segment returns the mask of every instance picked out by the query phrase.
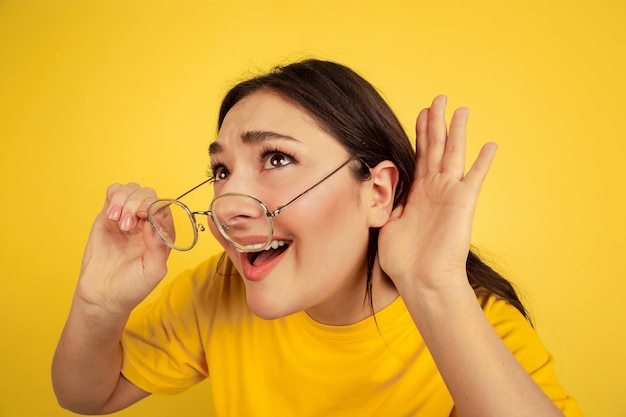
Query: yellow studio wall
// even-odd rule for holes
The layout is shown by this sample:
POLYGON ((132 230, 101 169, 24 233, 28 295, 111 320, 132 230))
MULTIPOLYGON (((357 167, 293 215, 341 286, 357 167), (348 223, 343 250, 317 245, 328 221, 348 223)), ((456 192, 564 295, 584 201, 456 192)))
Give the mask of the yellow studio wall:
MULTIPOLYGON (((3 272, 0 282, 0 417, 73 415, 57 407, 49 378, 50 361, 70 305, 90 224, 100 208, 108 183, 136 181, 156 188, 161 196, 174 196, 203 179, 208 161, 206 148, 215 135, 215 120, 220 99, 228 87, 251 72, 302 57, 326 58, 347 64, 373 82, 385 95, 409 131, 417 114, 436 94, 447 93, 450 107, 470 106, 470 158, 485 141, 496 140, 501 148, 482 193, 475 224, 474 244, 518 285, 542 339, 557 358, 557 369, 563 383, 588 416, 623 417, 626 413, 625 309, 626 277, 619 265, 625 248, 624 183, 623 159, 626 152, 623 124, 626 107, 626 4, 623 0, 502 2, 493 0, 433 2, 417 1, 157 1, 3 0, 0 4, 0 171, 1 178, 0 253, 3 272)), ((119 415, 123 416, 210 416, 209 383, 204 383, 177 397, 152 397, 119 415)), ((207 232, 194 252, 173 255, 170 265, 171 274, 191 266, 218 249, 207 232)))

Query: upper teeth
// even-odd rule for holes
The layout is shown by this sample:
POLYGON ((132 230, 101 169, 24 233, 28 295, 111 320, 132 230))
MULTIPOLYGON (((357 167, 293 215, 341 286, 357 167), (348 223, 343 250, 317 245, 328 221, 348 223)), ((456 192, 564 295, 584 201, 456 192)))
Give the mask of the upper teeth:
MULTIPOLYGON (((276 249, 279 247, 281 247, 287 244, 287 242, 285 241, 279 241, 273 240, 268 247, 263 250, 276 249)), ((248 245, 249 248, 255 250, 253 249, 258 249, 262 248, 265 244, 259 243, 255 244, 248 245)), ((243 252, 243 249, 238 251, 243 252)))
POLYGON ((285 245, 287 243, 284 241, 279 241, 273 240, 269 246, 269 247, 264 250, 274 249, 278 249, 277 248, 285 245))

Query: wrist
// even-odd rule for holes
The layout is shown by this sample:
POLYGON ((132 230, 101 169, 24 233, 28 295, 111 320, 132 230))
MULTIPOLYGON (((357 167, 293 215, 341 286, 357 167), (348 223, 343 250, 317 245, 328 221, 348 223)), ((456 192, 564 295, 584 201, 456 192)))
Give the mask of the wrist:
POLYGON ((113 308, 104 301, 100 302, 83 296, 77 291, 73 297, 70 316, 80 317, 84 322, 88 323, 90 327, 104 327, 114 329, 123 329, 128 318, 132 310, 125 309, 117 307, 113 308))
POLYGON ((396 287, 402 295, 406 294, 412 297, 418 297, 421 299, 436 299, 441 298, 443 302, 449 297, 465 296, 471 293, 473 296, 473 290, 469 282, 467 274, 465 269, 455 269, 453 270, 448 270, 425 272, 424 271, 418 272, 413 271, 397 275, 392 279, 396 287))
POLYGON ((466 273, 455 277, 447 276, 442 280, 441 274, 437 280, 421 280, 416 278, 394 282, 407 307, 411 312, 415 322, 421 327, 428 322, 437 325, 453 318, 466 319, 469 312, 482 314, 482 310, 477 300, 476 295, 467 278, 466 273))

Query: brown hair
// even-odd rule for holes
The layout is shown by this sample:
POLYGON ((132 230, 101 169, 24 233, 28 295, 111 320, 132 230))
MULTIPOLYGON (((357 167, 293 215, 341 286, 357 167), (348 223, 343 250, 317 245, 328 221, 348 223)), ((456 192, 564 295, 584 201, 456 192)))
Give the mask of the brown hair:
MULTIPOLYGON (((357 178, 364 180, 369 178, 369 168, 385 160, 393 161, 399 171, 399 179, 394 200, 394 207, 406 198, 416 169, 415 152, 408 137, 394 113, 372 85, 348 67, 332 62, 311 59, 275 68, 270 72, 239 83, 227 93, 220 108, 218 123, 219 129, 227 113, 239 100, 261 89, 274 92, 304 108, 317 121, 318 125, 342 144, 350 154, 364 162, 354 172, 357 178)), ((474 252, 469 251, 466 265, 469 282, 476 291, 483 289, 504 299, 514 306, 528 319, 527 313, 511 283, 483 262, 474 252)), ((370 229, 368 252, 368 274, 366 284, 366 293, 371 304, 372 271, 378 248, 378 229, 370 229)))

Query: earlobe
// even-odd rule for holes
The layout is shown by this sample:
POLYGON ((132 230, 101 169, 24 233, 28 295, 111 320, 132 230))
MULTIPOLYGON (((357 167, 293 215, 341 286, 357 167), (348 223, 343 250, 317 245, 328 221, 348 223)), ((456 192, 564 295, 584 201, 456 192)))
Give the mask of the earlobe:
POLYGON ((397 166, 392 162, 387 160, 381 162, 371 169, 370 187, 368 222, 369 227, 382 227, 389 219, 392 211, 396 188, 399 176, 397 166))

